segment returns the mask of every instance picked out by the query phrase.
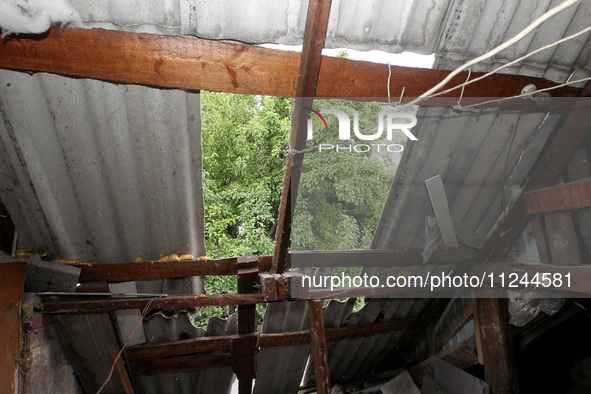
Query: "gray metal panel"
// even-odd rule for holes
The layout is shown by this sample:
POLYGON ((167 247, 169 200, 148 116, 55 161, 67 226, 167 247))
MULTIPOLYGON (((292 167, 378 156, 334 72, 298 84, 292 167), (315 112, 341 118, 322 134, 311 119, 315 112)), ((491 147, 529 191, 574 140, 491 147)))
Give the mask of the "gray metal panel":
POLYGON ((131 261, 136 255, 143 255, 145 259, 157 259, 161 253, 179 252, 204 255, 203 206, 199 95, 181 91, 156 89, 133 85, 119 85, 93 80, 67 78, 48 74, 30 74, 0 70, 0 106, 4 120, 0 136, 4 150, 12 153, 3 162, 2 172, 14 175, 2 182, 0 194, 12 217, 17 218, 17 229, 29 247, 47 249, 67 257, 113 263, 131 261), (25 226, 19 218, 30 218, 31 223, 25 226))
MULTIPOLYGON (((259 350, 258 359, 258 375, 255 381, 253 394, 268 394, 273 393, 280 394, 297 392, 310 354, 311 345, 296 345, 290 346, 263 348, 259 350)), ((279 333, 309 330, 309 323, 307 309, 307 302, 292 302, 268 303, 264 319, 262 333, 279 333)))
MULTIPOLYGON (((343 47, 362 50, 379 49, 391 52, 401 52, 405 50, 428 54, 433 53, 441 32, 448 5, 444 2, 435 2, 427 0, 413 1, 408 0, 402 1, 374 0, 361 2, 353 0, 336 0, 332 2, 325 47, 330 48, 343 47)), ((308 2, 300 0, 281 1, 267 0, 252 0, 237 2, 229 0, 224 1, 206 0, 181 0, 182 33, 210 39, 221 39, 252 43, 277 43, 291 45, 298 45, 302 44, 308 2)))
POLYGON ((451 109, 447 110, 432 108, 418 111, 419 125, 418 141, 408 143, 372 243, 372 248, 382 249, 413 248, 423 248, 425 233, 424 222, 425 216, 434 214, 423 181, 437 174, 442 176, 454 225, 462 240, 470 246, 480 247, 485 242, 489 232, 501 214, 503 202, 505 207, 513 201, 560 116, 542 113, 519 114, 497 110, 481 110, 458 113, 451 109), (501 195, 503 188, 505 195, 501 195))
MULTIPOLYGON (((435 68, 452 69, 464 62, 482 54, 513 37, 546 11, 563 2, 558 0, 497 1, 493 2, 484 0, 470 1, 454 0, 447 18, 441 41, 438 45, 435 68)), ((489 60, 474 66, 472 71, 489 71, 493 68, 520 57, 531 51, 575 33, 589 26, 591 7, 589 2, 583 1, 548 20, 518 43, 501 52, 489 60)), ((579 78, 591 75, 589 38, 591 33, 587 33, 574 40, 561 44, 557 47, 536 54, 522 63, 503 71, 509 73, 544 77, 557 82, 564 82, 570 73, 578 66, 578 71, 574 78, 579 78)))

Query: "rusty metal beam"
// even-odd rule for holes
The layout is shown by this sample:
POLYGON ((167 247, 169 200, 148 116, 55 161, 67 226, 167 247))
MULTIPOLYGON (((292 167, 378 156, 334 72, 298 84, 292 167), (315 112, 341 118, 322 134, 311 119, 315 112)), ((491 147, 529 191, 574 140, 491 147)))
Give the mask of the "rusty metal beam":
MULTIPOLYGON (((322 51, 325 40, 331 3, 331 0, 310 0, 309 4, 302 52, 301 56, 294 102, 289 144, 290 152, 294 150, 301 150, 305 147, 306 121, 302 108, 311 107, 317 90, 322 59, 322 51)), ((288 266, 288 250, 290 241, 292 218, 299 182, 303 160, 303 155, 294 155, 290 153, 287 158, 280 204, 275 246, 272 263, 272 273, 283 273, 288 266)))

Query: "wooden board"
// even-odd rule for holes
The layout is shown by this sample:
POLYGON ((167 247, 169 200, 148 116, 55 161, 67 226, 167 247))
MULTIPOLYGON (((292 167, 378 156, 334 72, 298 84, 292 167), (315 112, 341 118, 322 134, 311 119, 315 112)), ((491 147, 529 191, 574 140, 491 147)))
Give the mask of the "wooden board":
MULTIPOLYGON (((9 37, 0 40, 0 67, 8 69, 51 72, 66 75, 171 88, 294 97, 296 90, 300 53, 282 51, 247 45, 205 40, 187 36, 172 36, 94 29, 59 28, 53 27, 43 36, 9 37)), ((389 70, 387 65, 336 58, 323 57, 316 94, 320 97, 387 97, 386 85, 389 70)), ((496 74, 464 88, 463 97, 506 97, 519 94, 524 85, 535 84, 538 89, 554 86, 552 82, 539 78, 502 74, 496 74)), ((404 86, 406 98, 417 97, 446 77, 450 71, 391 66, 392 77, 390 89, 393 96, 399 96, 404 86)), ((564 87, 551 92, 553 97, 577 97, 582 89, 564 87)), ((450 81, 449 87, 466 81, 467 73, 461 73, 450 81)), ((448 97, 458 97, 461 90, 455 90, 448 97)), ((472 73, 473 78, 483 74, 472 73)))
POLYGON ((567 210, 578 209, 587 207, 591 207, 591 178, 586 179, 562 185, 532 191, 524 194, 526 209, 529 214, 567 210))
POLYGON ((0 263, 0 327, 2 327, 2 335, 0 335, 0 383, 0 394, 15 394, 19 392, 19 362, 21 323, 21 299, 24 289, 26 267, 26 263, 0 263))

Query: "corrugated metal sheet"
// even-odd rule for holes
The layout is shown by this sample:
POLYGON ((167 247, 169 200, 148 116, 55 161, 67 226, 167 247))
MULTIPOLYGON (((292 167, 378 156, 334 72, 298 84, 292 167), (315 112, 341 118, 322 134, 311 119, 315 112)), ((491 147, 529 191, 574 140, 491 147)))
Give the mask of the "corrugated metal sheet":
POLYGON ((182 91, 162 90, 132 85, 118 85, 93 80, 68 78, 47 74, 29 74, 3 70, 0 74, 0 109, 3 119, 0 128, 1 145, 4 150, 0 194, 16 224, 22 246, 45 249, 65 257, 113 263, 131 261, 135 256, 143 255, 145 259, 157 259, 160 253, 180 252, 204 255, 202 171, 199 95, 182 91))
MULTIPOLYGON (((229 393, 235 376, 230 368, 220 368, 191 373, 172 373, 136 376, 134 380, 134 386, 137 392, 148 394, 152 393, 156 394, 168 392, 181 393, 229 393)), ((237 335, 237 316, 235 315, 227 319, 211 318, 208 324, 207 331, 202 328, 197 328, 192 325, 184 312, 179 315, 165 319, 158 314, 145 322, 144 328, 150 344, 157 344, 186 339, 207 336, 237 335)))
MULTIPOLYGON (((433 53, 439 38, 448 6, 446 2, 434 2, 429 0, 409 1, 400 1, 374 0, 361 2, 353 0, 333 0, 327 34, 325 47, 332 48, 343 47, 362 50, 379 49, 390 52, 400 52, 404 50, 427 54, 433 53)), ((183 0, 181 4, 181 13, 188 16, 183 19, 182 33, 205 38, 231 40, 258 44, 265 43, 275 43, 291 45, 300 45, 303 37, 308 2, 299 0, 278 2, 271 0, 251 0, 244 2, 201 0, 183 0)))
POLYGON ((469 246, 480 247, 485 243, 489 232, 500 216, 503 209, 513 201, 545 142, 559 119, 559 115, 548 115, 544 113, 530 113, 524 114, 494 110, 481 110, 466 112, 457 112, 452 109, 431 108, 419 110, 418 141, 408 142, 372 243, 372 248, 382 249, 411 248, 423 248, 425 244, 425 216, 434 215, 424 181, 436 175, 442 176, 452 219, 462 242, 469 246))
MULTIPOLYGON (((435 68, 452 69, 471 59, 484 53, 513 37, 549 9, 560 4, 562 0, 537 0, 517 1, 509 0, 492 2, 483 0, 471 1, 454 0, 449 9, 450 13, 446 19, 441 41, 437 46, 435 68)), ((591 33, 587 33, 575 39, 539 53, 519 64, 502 71, 506 73, 543 77, 558 82, 564 82, 575 69, 574 79, 591 76, 591 43, 589 39, 591 33)), ((473 71, 488 71, 507 62, 518 58, 536 49, 582 30, 590 25, 591 5, 588 1, 582 1, 550 19, 519 42, 486 61, 473 67, 473 71)))

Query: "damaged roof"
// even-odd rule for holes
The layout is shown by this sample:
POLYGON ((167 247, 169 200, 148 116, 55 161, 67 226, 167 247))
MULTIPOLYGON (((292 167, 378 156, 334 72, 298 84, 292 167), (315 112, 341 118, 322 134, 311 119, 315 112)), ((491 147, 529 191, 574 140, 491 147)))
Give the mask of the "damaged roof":
MULTIPOLYGON (((57 76, 0 70, 0 196, 16 225, 20 244, 69 257, 108 263, 130 261, 139 254, 150 260, 170 251, 205 255, 199 93, 57 76)), ((425 217, 434 214, 423 181, 441 174, 461 243, 481 248, 503 211, 521 187, 559 118, 547 113, 516 114, 502 109, 461 111, 446 108, 420 108, 416 142, 407 145, 372 244, 372 249, 425 248, 425 217)), ((500 2, 450 0, 446 2, 376 0, 367 2, 333 0, 325 47, 394 52, 410 51, 436 55, 435 69, 451 69, 505 41, 559 1, 511 0, 500 2)), ((307 1, 231 1, 161 0, 157 2, 71 0, 86 26, 137 32, 190 36, 255 44, 270 43, 298 45, 303 41, 307 1)), ((587 33, 502 72, 542 77, 557 82, 591 76, 591 42, 587 33)), ((310 345, 261 349, 258 360, 259 374, 254 387, 255 393, 292 391, 311 379, 310 345)), ((488 71, 528 52, 587 27, 591 14, 590 2, 582 2, 544 24, 518 44, 476 67, 472 71, 488 71)), ((330 344, 331 377, 335 382, 365 372, 368 365, 384 352, 391 351, 406 331, 330 344)), ((372 300, 360 311, 352 314, 350 303, 330 303, 324 313, 327 327, 351 326, 421 315, 426 300, 372 300)), ((139 376, 134 382, 145 392, 161 392, 174 388, 176 392, 229 392, 234 376, 230 368, 196 372, 139 376)), ((233 320, 211 322, 207 332, 190 326, 185 313, 173 319, 154 318, 143 324, 148 343, 162 343, 186 338, 234 334, 237 329, 233 320)), ((263 333, 305 330, 309 326, 307 310, 301 303, 270 304, 264 319, 263 333)), ((138 282, 138 291, 177 294, 196 294, 202 291, 200 280, 138 282)), ((98 329, 91 338, 76 336, 81 359, 103 350, 95 339, 102 335, 98 329)), ((103 377, 94 376, 86 387, 96 390, 103 377)), ((68 325, 74 334, 78 326, 68 325)))

